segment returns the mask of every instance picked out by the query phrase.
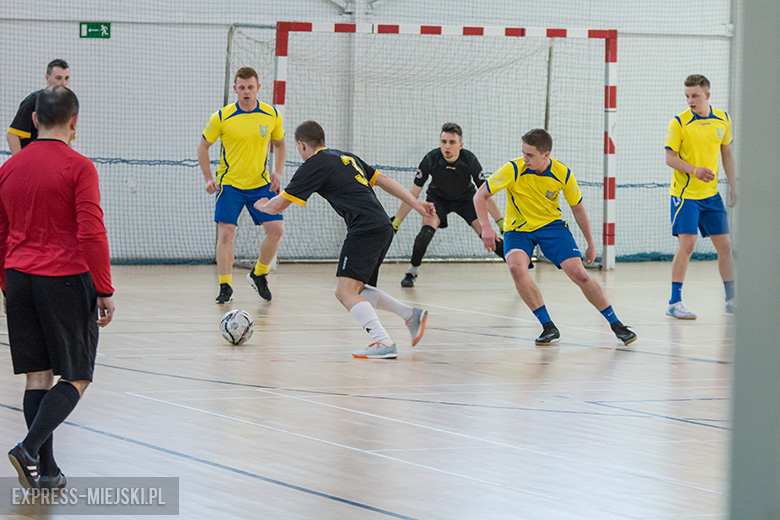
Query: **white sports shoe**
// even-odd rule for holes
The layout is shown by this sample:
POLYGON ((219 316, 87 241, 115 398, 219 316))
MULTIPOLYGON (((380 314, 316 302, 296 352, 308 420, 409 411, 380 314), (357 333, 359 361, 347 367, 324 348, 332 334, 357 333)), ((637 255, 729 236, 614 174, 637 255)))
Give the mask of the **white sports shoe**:
POLYGON ((422 337, 424 333, 427 320, 428 312, 424 310, 415 307, 413 310, 413 316, 405 323, 410 333, 412 346, 416 346, 416 345, 422 337))
POLYGON ((686 307, 682 301, 678 301, 678 302, 668 305, 666 313, 667 315, 678 319, 689 320, 694 320, 698 317, 686 307))
POLYGON ((735 314, 736 310, 736 302, 735 297, 731 299, 727 300, 725 304, 725 312, 731 314, 735 314))
POLYGON ((395 344, 388 346, 378 342, 376 342, 369 345, 366 349, 353 352, 352 355, 356 358, 381 359, 393 359, 397 358, 397 349, 395 344))

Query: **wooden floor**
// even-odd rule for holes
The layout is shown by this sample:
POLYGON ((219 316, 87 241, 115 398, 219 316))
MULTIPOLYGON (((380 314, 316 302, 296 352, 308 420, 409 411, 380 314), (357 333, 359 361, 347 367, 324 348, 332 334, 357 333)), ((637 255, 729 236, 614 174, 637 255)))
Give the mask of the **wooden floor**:
MULTIPOLYGON (((541 327, 515 291, 504 263, 424 264, 415 289, 400 288, 405 264, 384 265, 378 287, 404 302, 430 310, 425 338, 413 349, 402 320, 382 311, 378 315, 399 346, 398 360, 354 360, 349 352, 367 346, 370 338, 334 298, 334 264, 283 264, 269 278, 275 300, 262 303, 245 281, 246 270, 235 272, 236 299, 230 306, 218 306, 215 266, 115 266, 116 319, 101 335, 95 382, 55 437, 58 462, 67 476, 180 477, 180 517, 190 519, 530 519, 549 520, 702 519, 725 518, 733 318, 723 311, 723 288, 714 262, 692 263, 683 296, 700 319, 680 322, 664 315, 670 284, 670 263, 618 264, 616 272, 591 272, 605 289, 621 321, 634 328, 640 338, 628 348, 617 341, 604 320, 563 273, 544 263, 532 272, 562 336, 561 342, 545 349, 533 345, 541 327), (230 308, 243 308, 255 317, 254 338, 239 348, 226 344, 218 330, 219 317, 230 308)), ((0 437, 6 450, 22 439, 26 430, 21 412, 24 376, 13 376, 7 349, 0 356, 0 437)), ((10 464, 0 462, 0 477, 16 476, 10 464)))

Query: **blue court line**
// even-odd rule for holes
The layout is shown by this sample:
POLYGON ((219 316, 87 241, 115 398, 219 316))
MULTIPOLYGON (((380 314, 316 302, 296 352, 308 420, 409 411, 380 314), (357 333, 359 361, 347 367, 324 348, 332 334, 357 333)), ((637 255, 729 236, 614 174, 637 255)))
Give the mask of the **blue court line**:
MULTIPOLYGON (((590 404, 611 408, 623 411, 675 421, 690 424, 697 425, 724 430, 730 430, 730 428, 715 425, 707 423, 674 417, 666 415, 648 412, 607 404, 607 402, 591 401, 586 401, 590 404)), ((725 398, 705 398, 703 399, 682 399, 660 400, 636 401, 617 401, 620 402, 654 402, 677 401, 721 400, 725 398)))
POLYGON ((102 363, 96 363, 96 365, 138 373, 202 382, 228 385, 233 386, 281 391, 288 391, 314 395, 346 397, 426 404, 433 404, 449 406, 468 407, 504 410, 527 411, 591 416, 596 415, 616 416, 613 414, 545 409, 536 408, 503 406, 463 403, 384 396, 345 393, 281 387, 224 381, 162 373, 110 365, 102 363))
MULTIPOLYGON (((340 503, 378 513, 387 516, 407 520, 416 520, 415 518, 399 514, 357 502, 271 478, 208 460, 140 441, 65 420, 63 424, 122 441, 202 464, 231 472, 258 480, 340 503)), ((23 413, 23 409, 0 403, 0 407, 23 413)))

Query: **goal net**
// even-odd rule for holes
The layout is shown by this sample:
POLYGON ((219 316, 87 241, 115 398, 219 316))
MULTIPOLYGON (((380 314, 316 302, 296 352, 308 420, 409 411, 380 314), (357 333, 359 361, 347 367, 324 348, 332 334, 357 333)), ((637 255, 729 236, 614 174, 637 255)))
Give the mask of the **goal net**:
MULTIPOLYGON (((582 31, 446 27, 279 23, 276 36, 276 68, 274 104, 283 113, 287 139, 287 165, 283 186, 301 162, 291 136, 300 122, 313 118, 324 127, 328 147, 353 152, 407 188, 411 188, 418 164, 428 151, 438 146, 441 124, 452 121, 462 126, 464 147, 475 153, 487 175, 521 154, 521 136, 531 128, 547 128, 554 138, 553 156, 567 165, 579 180, 600 257, 605 219, 604 184, 605 158, 605 46, 607 31, 582 31)), ((312 197, 305 208, 292 207, 285 212, 285 235, 278 256, 280 260, 337 260, 346 228, 341 219, 321 197, 312 197)), ((436 234, 425 257, 431 259, 492 259, 471 227, 455 214, 449 214, 449 227, 436 234)), ((402 225, 386 258, 401 260, 408 259, 421 224, 421 216, 412 211, 402 225)), ((245 34, 232 46, 231 70, 259 58, 251 53, 267 54, 267 43, 250 44, 251 35, 245 34)), ((246 216, 239 229, 249 240, 236 240, 237 256, 254 258, 260 238, 246 216)), ((391 217, 399 207, 400 202, 377 188, 376 192, 391 217)), ((580 246, 584 241, 563 199, 564 213, 580 246)), ((502 192, 495 197, 502 212, 505 198, 502 192)))

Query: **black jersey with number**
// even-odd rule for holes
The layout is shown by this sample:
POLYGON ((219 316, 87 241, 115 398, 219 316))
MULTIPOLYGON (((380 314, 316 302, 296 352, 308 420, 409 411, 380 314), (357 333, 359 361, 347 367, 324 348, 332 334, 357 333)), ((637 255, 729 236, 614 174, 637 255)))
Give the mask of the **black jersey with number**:
POLYGON ((424 157, 419 166, 414 182, 418 187, 423 187, 429 176, 432 180, 427 191, 450 200, 456 200, 473 196, 477 189, 484 181, 484 177, 482 167, 477 158, 473 153, 465 149, 461 149, 458 159, 452 163, 446 161, 440 149, 433 149, 424 157))
POLYGON ((345 221, 349 232, 373 230, 390 224, 390 219, 372 188, 377 179, 379 172, 355 155, 337 150, 324 148, 320 150, 304 162, 298 169, 281 195, 294 203, 304 206, 309 197, 315 192, 321 195, 345 221))
POLYGON ((22 149, 28 144, 37 139, 38 131, 32 120, 32 114, 35 110, 36 102, 40 89, 27 96, 21 103, 15 117, 8 130, 12 134, 17 135, 20 139, 22 149))

